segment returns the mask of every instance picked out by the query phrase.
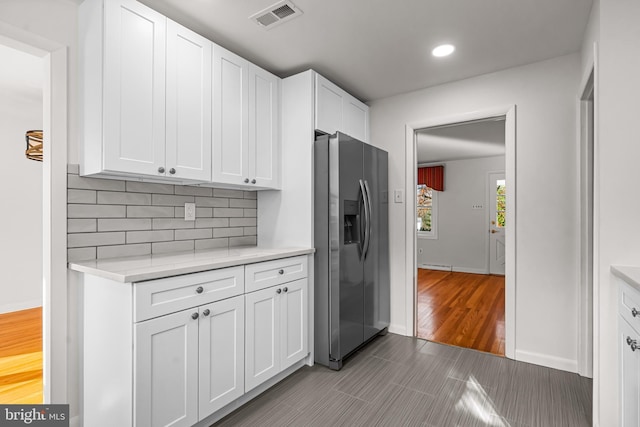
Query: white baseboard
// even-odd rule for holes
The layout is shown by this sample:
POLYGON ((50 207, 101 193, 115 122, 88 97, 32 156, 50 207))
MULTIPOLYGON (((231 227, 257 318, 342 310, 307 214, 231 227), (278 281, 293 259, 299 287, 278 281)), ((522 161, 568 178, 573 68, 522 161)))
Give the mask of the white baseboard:
POLYGON ((6 304, 0 305, 0 314, 8 313, 18 311, 34 308, 42 306, 42 300, 37 299, 35 300, 25 301, 23 302, 6 304))
POLYGON ((578 373, 578 364, 577 360, 563 358, 532 352, 520 350, 516 350, 515 355, 516 360, 565 371, 574 373, 578 373))
POLYGON ((406 336, 406 326, 404 325, 394 324, 390 324, 388 328, 388 332, 400 335, 406 336))
POLYGON ((418 268, 433 270, 444 271, 452 271, 452 266, 448 265, 438 265, 424 264, 420 264, 419 263, 418 268))
POLYGON ((441 271, 449 271, 466 273, 481 274, 489 274, 488 270, 481 268, 474 268, 460 267, 448 265, 419 264, 418 263, 418 268, 425 269, 441 271))
POLYGON ((485 269, 473 268, 457 267, 453 267, 452 270, 454 272, 468 273, 477 274, 489 274, 489 272, 485 269))

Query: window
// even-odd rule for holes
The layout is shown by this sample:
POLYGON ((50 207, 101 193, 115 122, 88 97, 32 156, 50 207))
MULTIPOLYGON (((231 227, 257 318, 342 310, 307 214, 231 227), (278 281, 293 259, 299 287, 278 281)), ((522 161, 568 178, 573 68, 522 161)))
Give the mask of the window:
POLYGON ((436 208, 437 192, 425 185, 419 184, 417 187, 417 229, 418 237, 424 238, 437 239, 437 212, 436 208))
POLYGON ((506 197, 506 180, 496 180, 496 217, 495 219, 497 228, 505 228, 505 219, 506 197))

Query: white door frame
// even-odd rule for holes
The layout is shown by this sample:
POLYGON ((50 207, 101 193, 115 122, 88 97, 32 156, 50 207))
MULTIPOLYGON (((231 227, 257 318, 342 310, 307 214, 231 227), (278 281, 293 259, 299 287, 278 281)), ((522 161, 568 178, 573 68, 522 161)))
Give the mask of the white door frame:
POLYGON ((67 47, 22 29, 0 21, 0 43, 43 58, 44 62, 43 109, 44 152, 43 171, 43 387, 44 403, 68 403, 67 384, 67 268, 66 257, 67 247, 66 238, 67 226, 66 215, 67 127, 67 47))
POLYGON ((408 196, 415 193, 416 173, 416 131, 425 128, 448 125, 503 116, 505 117, 505 169, 506 179, 510 184, 507 188, 507 198, 510 202, 511 209, 507 209, 506 220, 510 227, 506 234, 506 243, 507 247, 506 258, 505 303, 505 343, 506 357, 515 358, 516 336, 515 332, 516 324, 515 312, 516 304, 516 214, 516 105, 509 105, 442 117, 429 118, 422 121, 405 124, 406 162, 405 167, 406 173, 405 194, 407 194, 406 213, 406 246, 405 251, 407 255, 406 272, 407 281, 405 290, 406 322, 406 330, 409 335, 415 336, 417 277, 417 258, 415 223, 416 207, 416 198, 408 196))
POLYGON ((499 171, 489 171, 486 175, 486 204, 487 208, 485 218, 485 225, 488 231, 485 235, 487 236, 486 251, 487 268, 486 270, 488 274, 494 274, 491 270, 491 260, 493 256, 491 252, 491 242, 492 238, 491 230, 494 228, 491 223, 494 219, 492 216, 496 206, 491 204, 496 201, 496 196, 495 181, 491 178, 496 175, 501 175, 505 176, 505 180, 506 182, 506 177, 504 169, 499 171))

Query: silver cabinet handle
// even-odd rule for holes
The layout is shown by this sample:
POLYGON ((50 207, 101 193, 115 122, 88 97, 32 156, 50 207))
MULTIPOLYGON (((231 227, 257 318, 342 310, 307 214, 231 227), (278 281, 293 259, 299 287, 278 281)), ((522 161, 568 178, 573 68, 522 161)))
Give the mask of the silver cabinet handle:
POLYGON ((210 310, 209 309, 205 309, 203 312, 204 317, 205 316, 208 316, 210 314, 210 310))
POLYGON ((284 274, 284 270, 282 269, 281 268, 278 272, 279 275, 283 275, 284 274))
POLYGON ((249 178, 245 178, 244 181, 244 183, 249 183, 250 182, 249 178))
POLYGON ((251 182, 252 184, 256 184, 257 180, 256 182, 256 179, 252 179, 251 182))
POLYGON ((196 311, 195 314, 194 312, 191 316, 191 318, 194 320, 198 319, 199 315, 196 311))
POLYGON ((286 288, 285 286, 283 289, 284 292, 287 292, 288 290, 287 286, 286 288))
POLYGON ((282 291, 279 287, 276 291, 277 294, 280 294, 282 291))
POLYGON ((175 168, 171 168, 169 171, 169 173, 173 175, 174 174, 176 173, 176 169, 175 168))
POLYGON ((161 173, 165 173, 165 168, 161 166, 161 167, 158 168, 158 172, 161 173))
POLYGON ((629 346, 630 346, 631 350, 635 352, 636 350, 640 348, 640 346, 638 346, 637 340, 632 339, 631 337, 627 336, 626 341, 629 346))
POLYGON ((204 290, 202 286, 200 286, 196 289, 196 293, 200 294, 203 293, 203 289, 204 290))
POLYGON ((632 307, 631 313, 633 317, 635 317, 640 316, 640 311, 639 311, 634 307, 633 309, 632 307))

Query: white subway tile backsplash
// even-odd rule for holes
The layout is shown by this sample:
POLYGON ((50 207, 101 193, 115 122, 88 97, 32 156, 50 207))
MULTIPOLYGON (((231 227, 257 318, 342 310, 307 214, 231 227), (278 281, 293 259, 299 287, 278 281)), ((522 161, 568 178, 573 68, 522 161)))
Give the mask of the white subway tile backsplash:
POLYGON ((251 245, 257 245, 257 192, 203 187, 90 178, 78 176, 79 165, 68 165, 68 218, 67 222, 68 240, 68 260, 72 262, 117 257, 251 245), (196 221, 184 221, 184 206, 187 202, 196 204, 196 221))

